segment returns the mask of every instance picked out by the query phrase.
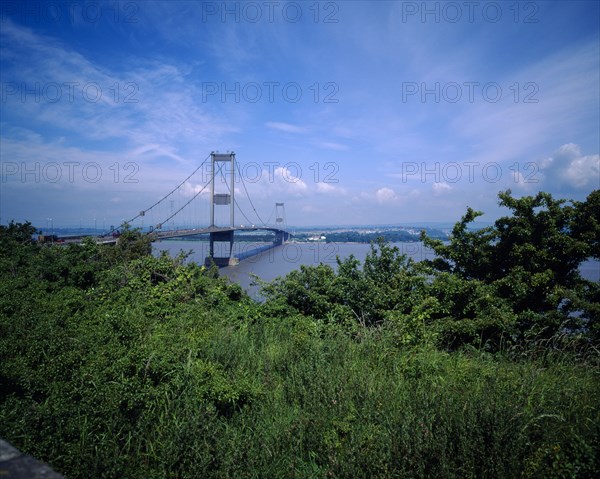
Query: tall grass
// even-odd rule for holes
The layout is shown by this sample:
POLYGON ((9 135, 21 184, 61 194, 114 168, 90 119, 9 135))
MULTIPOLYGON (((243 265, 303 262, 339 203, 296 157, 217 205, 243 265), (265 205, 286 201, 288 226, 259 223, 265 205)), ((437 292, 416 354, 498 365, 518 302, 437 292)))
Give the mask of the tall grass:
POLYGON ((92 333, 86 328, 106 326, 108 319, 83 319, 64 336, 81 348, 81 364, 69 363, 73 374, 39 397, 6 398, 0 409, 1 434, 19 446, 24 445, 69 477, 124 478, 301 478, 488 477, 492 478, 539 477, 592 477, 599 468, 600 386, 597 367, 559 354, 522 362, 477 352, 447 353, 431 349, 397 347, 392 336, 382 329, 367 330, 354 337, 301 316, 284 319, 260 318, 251 321, 182 309, 179 315, 156 324, 134 308, 119 317, 122 346, 117 349, 113 333, 92 333), (110 344, 111 358, 93 344, 110 344))

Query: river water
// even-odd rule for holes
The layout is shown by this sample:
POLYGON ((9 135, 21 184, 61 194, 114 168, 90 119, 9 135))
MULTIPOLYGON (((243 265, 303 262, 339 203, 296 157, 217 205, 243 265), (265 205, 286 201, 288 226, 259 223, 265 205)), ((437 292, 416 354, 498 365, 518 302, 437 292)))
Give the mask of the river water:
MULTIPOLYGON (((337 255, 342 259, 353 255, 362 262, 370 250, 370 245, 361 243, 298 243, 290 242, 241 261, 238 265, 219 269, 220 274, 239 284, 255 299, 259 299, 258 287, 252 285, 252 277, 249 275, 254 274, 266 281, 270 281, 279 276, 283 276, 302 265, 316 265, 320 263, 328 264, 335 268, 337 255)), ((208 253, 208 242, 170 240, 153 243, 153 250, 156 254, 165 249, 171 256, 175 256, 181 251, 193 251, 187 260, 202 264, 208 253)), ((406 242, 393 244, 399 248, 400 252, 415 260, 431 259, 435 256, 432 251, 419 242, 406 242)), ((586 261, 581 264, 580 269, 583 277, 593 281, 600 281, 600 261, 586 261)), ((234 254, 244 253, 261 246, 266 243, 234 242, 234 254)))

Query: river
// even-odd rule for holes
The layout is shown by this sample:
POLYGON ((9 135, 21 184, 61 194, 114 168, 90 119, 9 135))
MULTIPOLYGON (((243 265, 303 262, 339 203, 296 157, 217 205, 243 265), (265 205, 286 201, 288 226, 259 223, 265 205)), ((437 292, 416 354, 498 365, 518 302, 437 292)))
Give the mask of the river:
MULTIPOLYGON (((249 274, 254 274, 266 281, 270 281, 279 276, 283 276, 302 265, 316 265, 320 263, 336 265, 336 255, 344 259, 352 254, 362 262, 365 258, 370 249, 370 245, 361 243, 300 243, 290 242, 241 261, 238 265, 219 269, 220 274, 239 284, 255 299, 259 299, 258 288, 252 285, 252 278, 249 274)), ((155 255, 165 249, 171 256, 175 256, 181 251, 193 251, 187 259, 202 265, 208 252, 208 242, 170 240, 153 243, 153 251, 155 255)), ((393 244, 399 248, 400 252, 415 260, 431 259, 435 256, 432 251, 419 242, 406 242, 393 244)), ((593 260, 582 262, 580 269, 582 276, 587 279, 594 281, 600 281, 600 262, 593 260)), ((244 253, 266 243, 261 243, 238 242, 233 244, 235 254, 244 253)))

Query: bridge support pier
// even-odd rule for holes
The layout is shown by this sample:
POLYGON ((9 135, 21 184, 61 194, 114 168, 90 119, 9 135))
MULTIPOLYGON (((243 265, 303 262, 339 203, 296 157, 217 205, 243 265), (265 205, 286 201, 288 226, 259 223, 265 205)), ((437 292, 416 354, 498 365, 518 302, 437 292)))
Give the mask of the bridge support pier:
POLYGON ((289 238, 289 233, 286 231, 278 230, 280 231, 276 231, 276 237, 275 235, 274 245, 276 246, 280 246, 284 244, 289 238))
POLYGON ((218 267, 222 267, 239 264, 239 260, 233 255, 234 230, 229 231, 211 232, 209 240, 209 254, 205 259, 205 266, 210 267, 213 263, 218 267), (215 242, 222 243, 229 243, 228 254, 225 256, 215 257, 215 242))

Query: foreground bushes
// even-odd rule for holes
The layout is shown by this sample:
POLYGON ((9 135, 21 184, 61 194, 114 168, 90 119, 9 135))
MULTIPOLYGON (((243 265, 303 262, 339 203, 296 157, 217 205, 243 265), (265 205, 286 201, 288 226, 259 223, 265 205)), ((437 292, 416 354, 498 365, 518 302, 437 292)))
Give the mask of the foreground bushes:
MULTIPOLYGON (((96 478, 447 477, 532 478, 595 477, 600 468, 600 363, 597 348, 598 285, 566 273, 561 283, 544 273, 536 277, 541 288, 548 279, 545 297, 528 309, 536 301, 517 280, 506 294, 506 280, 472 273, 485 270, 474 256, 457 258, 459 239, 445 250, 450 261, 416 265, 381 241, 361 266, 353 257, 339 262, 337 270, 323 265, 302 269, 263 287, 268 301, 255 304, 238 287, 218 278, 217 272, 176 259, 148 256, 148 240, 129 230, 117 246, 105 249, 91 242, 67 247, 44 247, 30 242, 31 225, 0 226, 0 436, 71 478, 96 478), (583 313, 568 329, 569 312, 578 306, 583 313)), ((490 262, 494 256, 488 249, 502 244, 482 233, 471 233, 457 225, 456 234, 468 250, 488 251, 481 261, 490 262)), ((524 278, 525 266, 517 265, 506 275, 524 278)), ((585 241, 581 251, 598 239, 576 230, 585 241)))
POLYGON ((322 321, 298 314, 281 315, 276 303, 257 305, 221 280, 212 278, 205 269, 164 258, 145 257, 105 271, 92 289, 69 287, 49 291, 36 281, 1 297, 0 423, 2 436, 72 478, 384 477, 591 477, 600 466, 599 371, 592 357, 577 363, 570 354, 550 351, 537 359, 512 360, 474 350, 450 353, 428 347, 426 338, 408 345, 391 320, 376 328, 322 321))
POLYGON ((236 309, 217 315, 195 306, 170 319, 153 319, 136 307, 120 311, 117 319, 107 311, 114 306, 99 307, 95 314, 65 318, 61 327, 49 320, 41 329, 31 325, 28 337, 14 345, 21 354, 2 361, 3 394, 0 413, 3 436, 70 477, 184 478, 213 477, 590 477, 600 468, 600 426, 598 369, 591 365, 577 364, 558 352, 542 359, 517 362, 476 352, 448 353, 427 349, 398 347, 392 334, 384 330, 366 331, 356 339, 302 317, 283 320, 260 317, 260 310, 251 311, 255 321, 238 321, 236 309))

